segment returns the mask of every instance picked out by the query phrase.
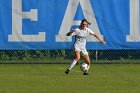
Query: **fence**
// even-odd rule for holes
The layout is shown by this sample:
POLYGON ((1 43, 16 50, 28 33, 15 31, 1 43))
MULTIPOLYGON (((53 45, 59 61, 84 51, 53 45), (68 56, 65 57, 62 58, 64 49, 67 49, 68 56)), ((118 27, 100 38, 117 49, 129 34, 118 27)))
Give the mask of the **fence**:
MULTIPOLYGON (((0 63, 3 64, 66 64, 71 62, 71 61, 74 57, 75 56, 73 50, 1 50, 0 53, 0 63)), ((124 64, 139 64, 140 62, 140 50, 88 50, 90 58, 91 58, 91 63, 98 64, 117 64, 115 63, 124 64)), ((80 62, 84 62, 85 61, 81 58, 80 62)))

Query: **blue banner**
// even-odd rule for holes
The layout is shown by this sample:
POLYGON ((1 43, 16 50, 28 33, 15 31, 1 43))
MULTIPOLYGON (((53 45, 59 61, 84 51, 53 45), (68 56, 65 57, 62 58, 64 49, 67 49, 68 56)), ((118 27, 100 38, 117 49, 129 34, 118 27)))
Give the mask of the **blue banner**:
POLYGON ((108 43, 105 45, 101 44, 94 36, 89 36, 87 39, 87 49, 97 50, 96 49, 102 50, 117 49, 140 49, 140 41, 139 12, 139 0, 82 0, 0 0, 0 50, 16 50, 20 49, 29 50, 35 50, 35 49, 39 50, 46 49, 44 50, 53 49, 71 49, 73 46, 76 37, 67 37, 66 34, 71 31, 71 29, 77 28, 79 26, 80 22, 84 17, 92 24, 88 27, 96 33, 108 43))

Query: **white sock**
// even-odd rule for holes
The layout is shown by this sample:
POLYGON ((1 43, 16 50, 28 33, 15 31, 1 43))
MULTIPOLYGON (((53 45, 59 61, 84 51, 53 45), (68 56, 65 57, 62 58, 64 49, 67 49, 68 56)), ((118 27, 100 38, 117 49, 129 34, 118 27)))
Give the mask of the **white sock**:
POLYGON ((88 73, 90 66, 91 65, 88 65, 88 69, 84 72, 88 73))
POLYGON ((74 60, 73 61, 70 65, 68 69, 71 70, 77 62, 78 61, 74 60))

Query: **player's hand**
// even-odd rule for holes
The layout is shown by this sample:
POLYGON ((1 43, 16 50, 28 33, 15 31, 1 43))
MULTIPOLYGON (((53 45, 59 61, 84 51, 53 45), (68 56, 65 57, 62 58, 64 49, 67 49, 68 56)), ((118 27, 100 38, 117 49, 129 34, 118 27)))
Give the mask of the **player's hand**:
POLYGON ((72 33, 76 32, 76 30, 74 29, 72 29, 72 33))
POLYGON ((72 31, 67 33, 66 36, 71 36, 72 32, 73 33, 77 31, 72 29, 72 31))
POLYGON ((103 43, 101 44, 106 44, 106 41, 103 40, 99 42, 103 43))

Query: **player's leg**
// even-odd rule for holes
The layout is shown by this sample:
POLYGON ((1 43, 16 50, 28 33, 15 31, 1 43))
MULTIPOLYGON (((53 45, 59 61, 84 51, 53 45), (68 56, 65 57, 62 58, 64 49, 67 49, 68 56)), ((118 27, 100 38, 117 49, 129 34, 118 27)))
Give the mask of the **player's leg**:
POLYGON ((85 61, 88 65, 88 69, 82 74, 87 75, 89 75, 86 73, 88 73, 90 66, 90 60, 89 55, 84 55, 83 57, 85 61))
POLYGON ((75 51, 75 58, 71 64, 70 63, 69 70, 71 70, 77 62, 78 61, 80 60, 80 51, 75 51))
POLYGON ((69 72, 75 65, 80 59, 80 51, 76 50, 78 51, 75 51, 75 58, 72 62, 68 68, 65 72, 67 75, 69 72))
POLYGON ((86 64, 88 64, 88 69, 82 74, 87 75, 89 75, 86 73, 88 73, 90 66, 90 58, 86 49, 85 48, 82 52, 84 60, 85 60, 86 64))

